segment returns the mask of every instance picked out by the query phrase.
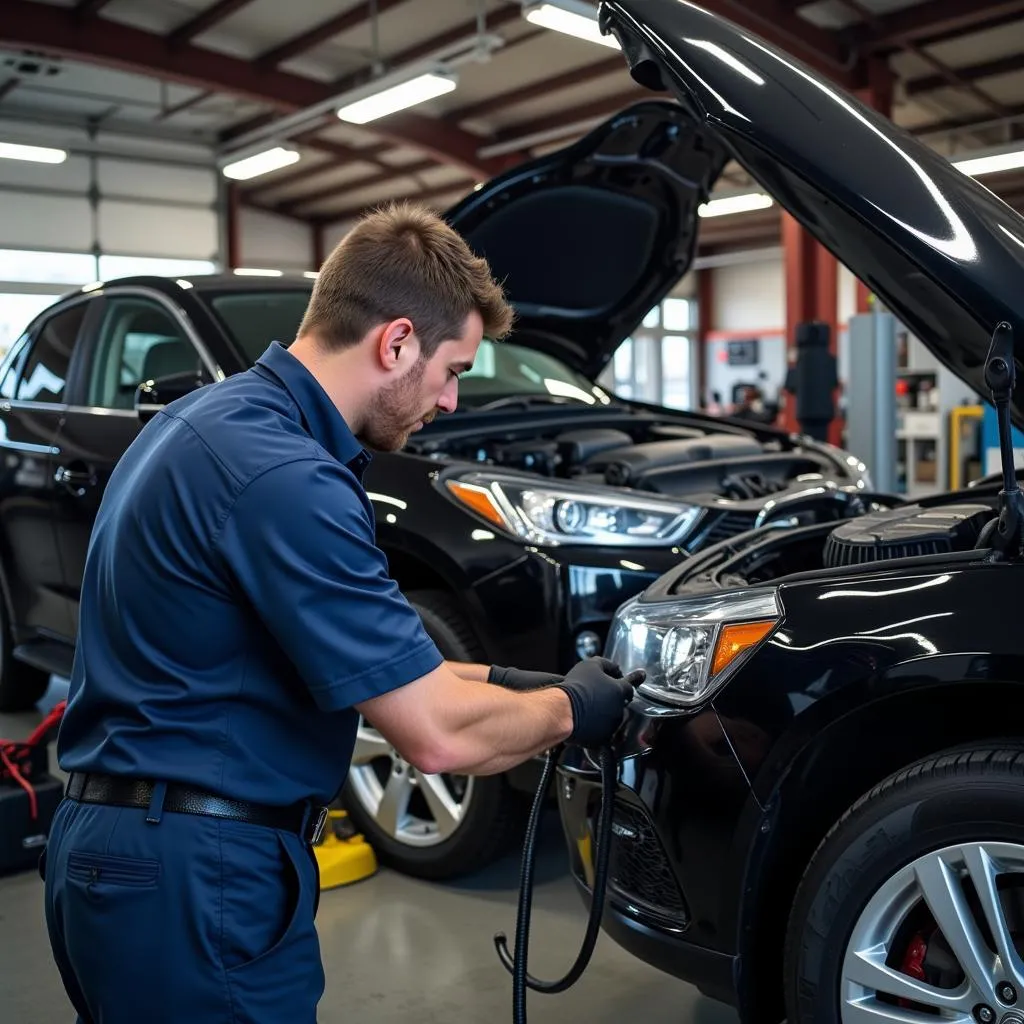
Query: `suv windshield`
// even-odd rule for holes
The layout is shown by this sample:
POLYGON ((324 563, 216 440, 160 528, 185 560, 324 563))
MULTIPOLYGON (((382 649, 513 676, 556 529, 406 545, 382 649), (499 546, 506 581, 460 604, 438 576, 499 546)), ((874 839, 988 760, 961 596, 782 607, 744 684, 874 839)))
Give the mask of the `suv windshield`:
MULTIPOLYGON (((552 356, 512 343, 483 339, 472 369, 460 376, 459 405, 471 407, 506 397, 529 396, 575 401, 588 405, 608 403, 609 397, 604 391, 552 356)), ((202 296, 250 364, 254 363, 275 339, 287 345, 294 338, 310 298, 309 290, 294 290, 208 293, 202 296)))

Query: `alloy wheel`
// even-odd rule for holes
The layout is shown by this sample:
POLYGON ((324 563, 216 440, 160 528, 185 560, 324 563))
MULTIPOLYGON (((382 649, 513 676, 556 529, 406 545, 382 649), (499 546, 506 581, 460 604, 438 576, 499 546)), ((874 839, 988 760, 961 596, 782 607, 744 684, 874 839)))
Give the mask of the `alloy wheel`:
POLYGON ((351 793, 386 834, 397 841, 411 846, 426 847, 437 845, 449 839, 459 827, 469 807, 473 792, 473 778, 469 776, 423 773, 406 762, 384 737, 361 718, 349 778, 351 793))
POLYGON ((1024 1024, 1024 866, 1024 845, 991 842, 962 844, 933 851, 904 866, 877 890, 855 923, 844 957, 840 993, 840 1009, 842 1024, 929 1024, 936 1021, 976 1024, 1024 1024))

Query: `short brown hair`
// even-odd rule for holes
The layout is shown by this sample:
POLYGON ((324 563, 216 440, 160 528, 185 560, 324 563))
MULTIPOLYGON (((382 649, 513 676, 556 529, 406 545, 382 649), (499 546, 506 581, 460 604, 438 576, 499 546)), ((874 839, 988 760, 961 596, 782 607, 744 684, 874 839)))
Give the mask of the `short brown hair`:
POLYGON ((406 203, 390 203, 364 216, 336 247, 320 269, 299 334, 315 333, 328 348, 341 348, 356 344, 376 325, 401 317, 410 318, 424 354, 430 356, 442 341, 461 337, 467 317, 475 310, 482 316, 484 336, 498 339, 510 333, 514 314, 485 259, 475 255, 463 237, 440 217, 426 208, 406 203))

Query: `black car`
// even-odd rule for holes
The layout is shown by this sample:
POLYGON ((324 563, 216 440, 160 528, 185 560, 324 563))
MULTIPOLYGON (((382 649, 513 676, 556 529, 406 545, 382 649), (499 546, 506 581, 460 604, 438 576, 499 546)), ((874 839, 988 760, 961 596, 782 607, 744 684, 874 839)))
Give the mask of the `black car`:
MULTIPOLYGON (((1020 377, 1024 342, 1024 218, 939 156, 802 65, 720 18, 677 0, 603 3, 602 23, 619 37, 637 81, 673 88, 695 125, 747 166, 769 192, 873 290, 943 362, 1000 409, 1005 479, 833 523, 745 533, 697 554, 625 604, 616 615, 606 652, 626 669, 647 669, 620 741, 604 928, 618 943, 649 963, 737 1006, 744 1021, 801 1024, 950 1021, 1021 1024, 1024 1012, 1024 637, 1018 620, 1024 586, 1023 503, 1012 465, 1010 425, 1024 423, 1020 377)), ((601 790, 594 752, 568 751, 556 785, 572 870, 587 903, 594 886, 595 814, 601 790)))
MULTIPOLYGON (((377 456, 365 478, 391 571, 447 657, 558 671, 601 649, 615 608, 689 553, 782 515, 835 520, 870 501, 865 465, 838 449, 772 429, 619 400, 594 383, 617 347, 685 272, 693 255, 699 202, 705 200, 726 152, 686 133, 684 112, 675 104, 652 102, 624 112, 572 147, 511 171, 466 198, 447 217, 489 261, 517 308, 517 330, 507 343, 485 341, 460 390, 460 411, 419 431, 403 452, 377 456)), ((292 340, 314 284, 308 277, 255 278, 230 274, 177 279, 131 278, 90 286, 62 299, 33 322, 0 368, 0 567, 3 584, 0 707, 27 707, 39 697, 49 673, 67 674, 76 634, 80 585, 90 532, 111 469, 147 419, 163 404, 193 389, 246 369, 274 339, 292 340)), ((400 790, 390 770, 392 750, 367 727, 361 733, 344 801, 383 859, 411 872, 438 877, 465 871, 504 849, 535 771, 487 779, 412 776, 400 790)))

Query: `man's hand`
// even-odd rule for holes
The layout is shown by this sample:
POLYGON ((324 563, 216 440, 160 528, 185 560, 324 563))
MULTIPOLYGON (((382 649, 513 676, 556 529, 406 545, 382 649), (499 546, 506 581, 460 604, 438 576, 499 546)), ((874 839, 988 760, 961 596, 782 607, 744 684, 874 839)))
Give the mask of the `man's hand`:
POLYGON ((577 663, 557 686, 565 691, 569 697, 573 715, 573 730, 567 742, 590 748, 599 747, 609 742, 623 721, 625 709, 633 697, 634 690, 645 678, 644 670, 636 670, 624 678, 620 667, 607 659, 596 657, 577 663))
POLYGON ((554 685, 562 682, 564 677, 558 674, 504 667, 491 665, 486 681, 514 691, 524 692, 554 685))

